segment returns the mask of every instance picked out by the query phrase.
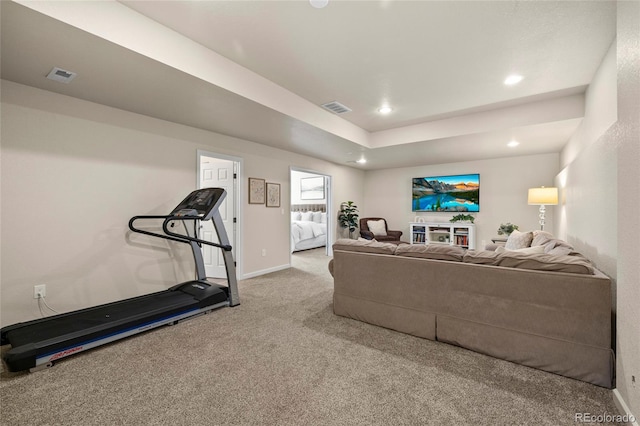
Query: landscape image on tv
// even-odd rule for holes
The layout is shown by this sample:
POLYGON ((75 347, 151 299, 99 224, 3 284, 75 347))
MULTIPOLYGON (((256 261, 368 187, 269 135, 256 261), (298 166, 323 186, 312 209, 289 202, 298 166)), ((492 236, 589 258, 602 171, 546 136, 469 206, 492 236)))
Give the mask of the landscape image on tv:
POLYGON ((412 211, 418 211, 449 212, 479 212, 479 188, 480 190, 479 174, 466 174, 464 175, 441 176, 414 178, 412 180, 412 211))

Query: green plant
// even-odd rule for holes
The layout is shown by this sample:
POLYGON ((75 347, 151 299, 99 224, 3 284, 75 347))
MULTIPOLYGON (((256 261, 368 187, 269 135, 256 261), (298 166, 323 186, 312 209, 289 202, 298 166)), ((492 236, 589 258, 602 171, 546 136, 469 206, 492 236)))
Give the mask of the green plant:
POLYGON ((498 235, 505 235, 509 236, 514 230, 518 230, 519 228, 518 226, 510 223, 505 223, 507 224, 501 224, 497 231, 498 235))
POLYGON ((468 214, 459 214, 450 219, 450 222, 467 221, 474 223, 475 218, 472 215, 468 214))
POLYGON ((358 226, 358 220, 359 216, 357 207, 352 201, 348 201, 341 204, 340 211, 338 217, 339 223, 342 228, 348 228, 349 232, 349 238, 351 238, 352 234, 358 226))

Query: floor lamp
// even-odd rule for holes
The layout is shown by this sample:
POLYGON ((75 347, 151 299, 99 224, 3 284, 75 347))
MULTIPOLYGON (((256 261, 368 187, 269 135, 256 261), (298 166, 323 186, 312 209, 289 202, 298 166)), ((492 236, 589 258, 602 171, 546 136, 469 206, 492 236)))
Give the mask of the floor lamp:
POLYGON ((540 205, 539 210, 539 217, 540 229, 543 230, 545 222, 545 211, 546 213, 545 205, 558 205, 558 189, 554 187, 541 187, 539 188, 530 188, 528 191, 528 205, 540 205))

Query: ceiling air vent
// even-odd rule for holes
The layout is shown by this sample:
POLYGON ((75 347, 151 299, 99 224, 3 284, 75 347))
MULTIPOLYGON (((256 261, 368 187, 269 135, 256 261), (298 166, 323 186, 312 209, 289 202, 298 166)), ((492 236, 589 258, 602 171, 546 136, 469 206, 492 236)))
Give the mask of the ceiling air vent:
POLYGON ((67 71, 57 67, 54 67, 47 76, 47 78, 56 81, 64 83, 68 83, 72 81, 77 75, 75 72, 67 71))
POLYGON ((352 111, 351 109, 340 103, 336 101, 333 101, 322 105, 322 107, 336 114, 342 114, 347 113, 352 111))

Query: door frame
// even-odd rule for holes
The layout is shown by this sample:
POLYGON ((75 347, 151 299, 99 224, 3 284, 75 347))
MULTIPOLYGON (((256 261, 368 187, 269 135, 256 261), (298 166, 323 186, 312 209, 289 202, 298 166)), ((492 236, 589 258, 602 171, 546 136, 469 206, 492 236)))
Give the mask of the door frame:
POLYGON ((242 219, 243 215, 242 208, 242 185, 238 184, 242 181, 243 159, 239 157, 198 149, 196 159, 196 188, 200 190, 201 161, 202 157, 207 157, 234 162, 234 169, 235 177, 233 183, 233 187, 235 198, 233 209, 233 215, 236 220, 233 232, 227 232, 230 242, 235 251, 235 258, 237 279, 242 279, 243 275, 242 236, 242 219))
MULTIPOLYGON (((290 166, 289 177, 289 187, 292 188, 292 178, 291 176, 293 171, 308 173, 325 177, 326 204, 327 222, 327 234, 326 255, 330 257, 333 256, 332 246, 334 239, 334 233, 335 225, 333 216, 329 213, 333 211, 332 206, 332 176, 320 171, 293 166, 290 166)), ((292 255, 291 238, 289 238, 290 242, 290 247, 289 251, 290 255, 290 265, 292 255)), ((291 199, 292 195, 290 193, 289 202, 289 206, 291 206, 291 199)), ((291 230, 291 219, 289 219, 289 230, 291 230)))

